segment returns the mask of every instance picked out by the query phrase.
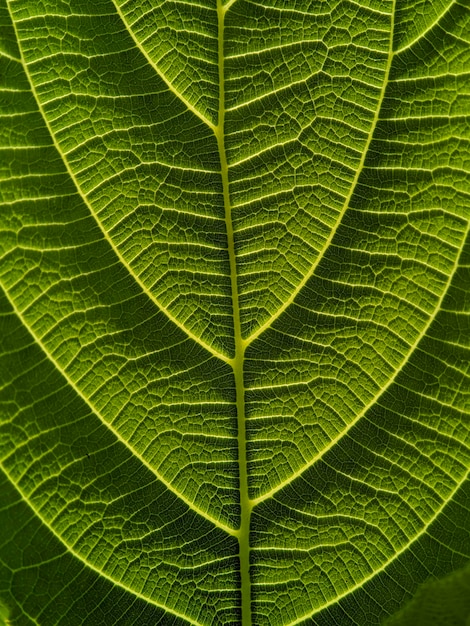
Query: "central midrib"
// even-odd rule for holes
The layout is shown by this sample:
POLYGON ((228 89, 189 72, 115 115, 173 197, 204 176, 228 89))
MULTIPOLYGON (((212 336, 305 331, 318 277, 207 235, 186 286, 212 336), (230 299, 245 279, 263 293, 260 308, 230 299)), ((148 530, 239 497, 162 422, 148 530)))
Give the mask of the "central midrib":
POLYGON ((223 5, 221 0, 217 0, 218 28, 219 101, 218 122, 214 131, 216 136, 220 158, 227 240, 230 267, 235 353, 230 362, 233 369, 236 389, 236 402, 237 416, 241 519, 238 532, 241 586, 242 617, 241 622, 243 626, 251 626, 251 588, 249 568, 249 541, 250 523, 252 504, 248 495, 248 484, 245 421, 244 376, 244 356, 246 345, 242 337, 241 328, 233 225, 232 218, 232 209, 230 201, 228 169, 225 147, 225 100, 224 77, 224 21, 227 10, 223 5))

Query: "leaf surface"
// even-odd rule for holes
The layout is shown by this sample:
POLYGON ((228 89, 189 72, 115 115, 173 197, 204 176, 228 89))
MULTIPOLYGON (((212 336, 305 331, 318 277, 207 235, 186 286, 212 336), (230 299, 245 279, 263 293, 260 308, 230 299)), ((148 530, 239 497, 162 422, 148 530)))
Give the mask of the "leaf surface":
POLYGON ((213 2, 110 0, 0 0, 1 153, 0 170, 1 403, 0 414, 1 506, 0 597, 15 624, 107 624, 378 625, 411 597, 421 581, 462 567, 470 557, 469 471, 470 409, 469 76, 469 8, 460 2, 245 1, 213 2))

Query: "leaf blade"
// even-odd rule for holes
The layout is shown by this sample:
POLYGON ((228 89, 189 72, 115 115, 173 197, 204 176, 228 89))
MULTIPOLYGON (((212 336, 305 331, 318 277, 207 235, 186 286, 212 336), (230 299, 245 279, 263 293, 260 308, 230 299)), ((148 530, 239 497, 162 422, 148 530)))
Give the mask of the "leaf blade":
MULTIPOLYGON (((30 6, 9 2, 35 94, 22 70, 10 25, 4 40, 3 98, 15 124, 0 131, 7 145, 0 189, 3 204, 2 283, 8 293, 3 317, 1 456, 12 485, 3 482, 2 493, 23 497, 21 519, 32 519, 26 500, 40 505, 30 528, 51 525, 61 543, 63 572, 79 559, 91 599, 101 571, 111 597, 133 607, 129 619, 171 623, 177 613, 186 623, 375 625, 398 608, 430 571, 439 576, 468 560, 468 345, 469 328, 468 271, 468 48, 464 45, 469 9, 457 3, 399 5, 397 11, 345 2, 323 5, 234 2, 184 13, 185 3, 147 4, 151 18, 177 17, 168 31, 184 33, 173 51, 170 80, 156 65, 166 54, 138 4, 76 3, 76 13, 58 2, 30 6), (218 16, 210 21, 219 59, 182 58, 180 45, 195 42, 185 20, 199 20, 204 11, 218 16), (312 208, 339 201, 341 216, 328 220, 306 218, 305 202, 312 208), (193 88, 177 94, 178 67, 197 69, 193 88), (204 81, 213 83, 214 93, 201 101, 204 81), (338 71, 335 94, 325 77, 338 71), (394 44, 388 67, 383 50, 394 44), (296 142, 309 150, 284 151, 296 142)), ((1 548, 0 593, 24 624, 82 618, 47 601, 40 584, 25 594, 14 571, 21 567, 20 552, 1 548)), ((52 574, 38 542, 13 524, 9 506, 3 512, 15 537, 42 555, 26 567, 25 586, 52 574)), ((62 599, 71 597, 55 578, 48 588, 62 599)), ((127 618, 112 608, 108 623, 123 624, 127 618)))

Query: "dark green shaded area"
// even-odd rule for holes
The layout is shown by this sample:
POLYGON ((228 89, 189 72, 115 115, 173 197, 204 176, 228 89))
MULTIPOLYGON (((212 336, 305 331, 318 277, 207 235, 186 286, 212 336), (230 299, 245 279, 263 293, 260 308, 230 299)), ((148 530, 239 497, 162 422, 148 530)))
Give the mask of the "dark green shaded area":
POLYGON ((431 579, 420 587, 413 599, 409 602, 395 615, 384 622, 384 626, 468 626, 470 622, 470 568, 468 565, 439 580, 431 579))

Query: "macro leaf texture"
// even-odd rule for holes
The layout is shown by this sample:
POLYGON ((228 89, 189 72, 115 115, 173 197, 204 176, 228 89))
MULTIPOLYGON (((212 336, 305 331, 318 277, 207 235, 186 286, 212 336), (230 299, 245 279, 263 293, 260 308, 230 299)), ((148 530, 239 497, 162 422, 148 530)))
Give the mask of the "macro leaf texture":
POLYGON ((47 0, 0 0, 0 344, 0 607, 5 624, 51 626, 106 625, 378 626, 400 609, 426 580, 445 577, 470 561, 470 7, 465 0, 47 0))

